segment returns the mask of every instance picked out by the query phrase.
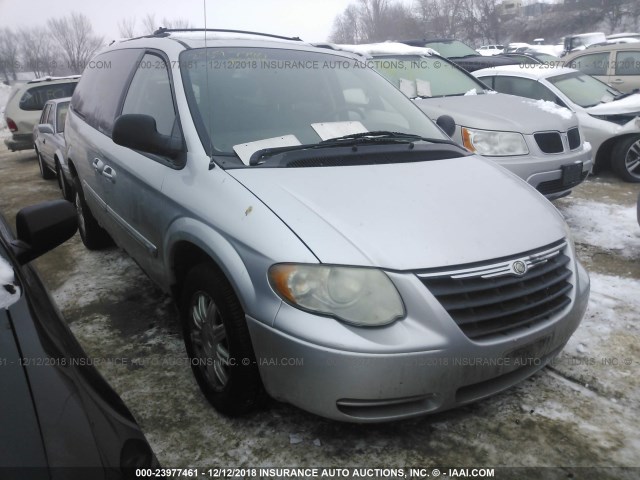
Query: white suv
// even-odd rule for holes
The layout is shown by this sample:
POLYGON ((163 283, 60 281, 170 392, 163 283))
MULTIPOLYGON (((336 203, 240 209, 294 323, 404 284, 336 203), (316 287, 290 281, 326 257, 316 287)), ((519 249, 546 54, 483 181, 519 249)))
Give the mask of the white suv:
POLYGON ((5 110, 5 121, 13 137, 3 140, 10 151, 14 151, 30 149, 34 148, 33 129, 40 118, 45 103, 49 100, 71 96, 79 80, 80 75, 65 77, 47 77, 23 83, 16 84, 9 96, 5 110))

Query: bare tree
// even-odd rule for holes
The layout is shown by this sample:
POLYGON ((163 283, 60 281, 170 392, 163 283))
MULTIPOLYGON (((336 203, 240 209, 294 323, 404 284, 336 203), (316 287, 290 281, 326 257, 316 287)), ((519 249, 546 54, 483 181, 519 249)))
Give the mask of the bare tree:
POLYGON ((601 12, 608 24, 610 32, 614 32, 621 24, 624 15, 626 14, 627 1, 623 0, 609 0, 602 6, 601 12))
POLYGON ((68 68, 74 73, 80 74, 86 65, 103 43, 103 38, 95 35, 89 19, 82 14, 72 12, 69 16, 58 19, 50 19, 47 23, 51 34, 59 45, 68 64, 68 68))
POLYGON ((170 29, 187 29, 192 28, 192 26, 188 19, 180 18, 170 20, 164 17, 162 21, 163 23, 163 27, 170 29))
POLYGON ((4 77, 4 81, 8 83, 12 80, 16 80, 17 76, 16 72, 19 70, 19 53, 17 37, 11 29, 7 28, 0 29, 0 74, 4 77))
POLYGON ((143 30, 143 34, 147 35, 151 35, 157 30, 158 26, 156 25, 155 14, 149 13, 143 17, 142 22, 143 30))
POLYGON ((446 38, 455 38, 466 39, 469 35, 469 27, 473 27, 473 22, 468 22, 468 16, 472 14, 468 0, 419 0, 417 5, 419 18, 423 24, 425 31, 432 36, 446 38))
POLYGON ((331 35, 330 40, 335 43, 354 44, 360 43, 363 39, 362 31, 362 27, 359 16, 359 10, 355 5, 351 4, 346 8, 344 12, 335 18, 331 35))
POLYGON ((124 38, 131 38, 136 36, 135 31, 137 20, 135 17, 130 17, 128 18, 124 18, 118 22, 118 28, 120 36, 124 38))
POLYGON ((500 0, 473 0, 472 4, 475 20, 474 24, 475 30, 479 35, 482 40, 491 43, 499 43, 502 38, 502 24, 499 9, 500 0))
POLYGON ((37 78, 47 75, 53 75, 59 67, 56 55, 56 50, 50 36, 45 27, 34 27, 20 30, 18 34, 20 49, 20 53, 22 60, 22 69, 25 71, 32 71, 37 78))

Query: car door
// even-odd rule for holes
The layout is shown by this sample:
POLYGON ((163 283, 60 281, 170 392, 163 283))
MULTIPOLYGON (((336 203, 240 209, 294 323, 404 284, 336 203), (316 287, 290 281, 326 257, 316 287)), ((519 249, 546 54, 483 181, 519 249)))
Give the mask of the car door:
POLYGON ((628 93, 635 89, 640 88, 640 47, 636 50, 618 50, 614 52, 615 56, 615 60, 613 66, 613 71, 608 83, 617 89, 625 93, 628 93))
MULTIPOLYGON (((44 135, 38 131, 34 131, 34 142, 38 152, 43 153, 43 145, 44 135)), ((41 113, 40 119, 38 121, 38 125, 45 124, 51 105, 47 103, 41 113)))
POLYGON ((609 66, 612 65, 612 51, 603 51, 605 52, 590 53, 578 56, 568 63, 568 67, 576 69, 588 75, 591 75, 605 83, 609 83, 609 79, 610 71, 609 66))
POLYGON ((41 152, 44 160, 51 168, 55 168, 54 162, 55 146, 55 142, 53 138, 55 134, 56 105, 51 103, 48 107, 47 114, 44 122, 51 127, 54 133, 47 133, 41 134, 42 139, 41 152))
MULTIPOLYGON (((150 277, 157 279, 163 276, 162 262, 162 235, 172 218, 170 202, 161 192, 164 177, 178 167, 172 160, 158 155, 136 151, 125 147, 114 145, 113 155, 104 167, 104 172, 111 175, 112 190, 108 201, 109 205, 108 212, 116 221, 121 246, 134 258, 150 277)), ((144 55, 132 79, 123 103, 122 114, 142 114, 151 116, 155 119, 157 131, 164 135, 182 135, 178 123, 170 74, 165 59, 159 54, 149 52, 144 55)))

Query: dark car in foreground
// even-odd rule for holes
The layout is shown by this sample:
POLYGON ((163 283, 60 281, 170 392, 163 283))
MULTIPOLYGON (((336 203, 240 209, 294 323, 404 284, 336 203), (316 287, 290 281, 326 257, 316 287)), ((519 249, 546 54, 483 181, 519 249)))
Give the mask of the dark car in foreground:
POLYGON ((77 229, 75 210, 72 204, 63 199, 24 208, 16 217, 17 239, 0 214, 0 383, 2 391, 0 398, 0 476, 3 480, 72 479, 121 479, 136 478, 135 468, 155 468, 158 462, 134 418, 121 399, 99 374, 58 312, 36 272, 27 263, 72 237, 77 229))
POLYGON ((453 39, 434 39, 429 39, 407 40, 400 42, 412 46, 431 48, 442 56, 447 58, 466 70, 470 72, 480 69, 506 65, 518 64, 520 60, 507 58, 500 56, 483 56, 475 50, 461 41, 453 39))

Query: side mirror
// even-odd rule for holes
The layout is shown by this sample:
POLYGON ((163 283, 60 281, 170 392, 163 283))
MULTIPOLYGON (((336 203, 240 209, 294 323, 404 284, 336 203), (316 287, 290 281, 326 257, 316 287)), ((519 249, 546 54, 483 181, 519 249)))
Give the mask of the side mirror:
POLYGON ((436 124, 450 137, 454 135, 456 127, 455 120, 451 116, 447 115, 442 115, 436 120, 436 124))
POLYGON ((60 245, 73 236, 77 230, 77 213, 73 204, 65 200, 55 200, 38 204, 21 209, 16 216, 16 224, 17 240, 12 241, 12 248, 20 264, 25 264, 60 245))
POLYGON ((37 127, 38 131, 43 134, 54 134, 54 132, 52 126, 49 124, 39 124, 37 127))
POLYGON ((161 134, 157 131, 156 122, 154 118, 148 115, 140 114, 126 114, 118 117, 115 122, 112 133, 112 140, 117 144, 129 148, 140 151, 174 158, 183 151, 183 146, 181 141, 176 139, 171 136, 161 134))

